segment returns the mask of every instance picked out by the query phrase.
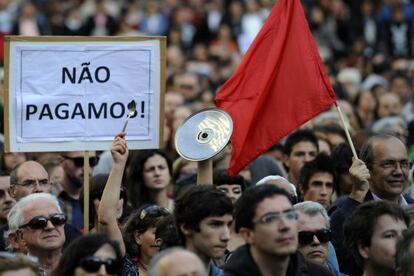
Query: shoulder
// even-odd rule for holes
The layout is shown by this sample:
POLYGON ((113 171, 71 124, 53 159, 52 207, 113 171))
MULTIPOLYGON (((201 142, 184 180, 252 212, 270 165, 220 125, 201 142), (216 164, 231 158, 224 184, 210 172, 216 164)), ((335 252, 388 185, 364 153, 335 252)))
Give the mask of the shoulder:
POLYGON ((412 198, 408 195, 404 194, 403 196, 405 200, 406 200, 408 204, 413 204, 414 203, 414 199, 412 198))
POLYGON ((130 258, 128 254, 126 254, 122 259, 122 275, 135 276, 139 276, 139 273, 138 268, 135 262, 130 258))

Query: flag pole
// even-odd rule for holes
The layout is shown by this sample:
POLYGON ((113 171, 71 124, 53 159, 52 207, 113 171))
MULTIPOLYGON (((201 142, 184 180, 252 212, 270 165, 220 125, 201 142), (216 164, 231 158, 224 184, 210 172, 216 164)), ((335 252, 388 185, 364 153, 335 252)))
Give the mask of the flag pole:
POLYGON ((343 125, 343 127, 345 131, 347 139, 352 151, 353 155, 356 158, 354 159, 358 159, 358 157, 352 140, 347 126, 345 121, 344 116, 337 102, 335 102, 335 105, 340 117, 340 119, 343 125))

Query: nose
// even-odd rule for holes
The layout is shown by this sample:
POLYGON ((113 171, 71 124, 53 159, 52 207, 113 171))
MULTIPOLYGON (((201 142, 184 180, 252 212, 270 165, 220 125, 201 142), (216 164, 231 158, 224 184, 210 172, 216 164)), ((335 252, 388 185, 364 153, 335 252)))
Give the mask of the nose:
POLYGON ((281 217, 278 224, 278 228, 280 232, 285 232, 290 230, 291 226, 291 221, 285 217, 283 215, 282 219, 281 217))
POLYGON ((314 235, 313 238, 312 245, 317 245, 321 244, 316 235, 314 235))
POLYGON ((230 230, 228 226, 223 227, 226 228, 223 231, 223 233, 221 237, 222 241, 228 242, 230 239, 230 230))
POLYGON ((45 228, 45 229, 50 230, 55 228, 55 227, 49 219, 47 223, 47 224, 45 228))
POLYGON ((320 192, 321 195, 327 195, 327 189, 325 185, 322 185, 320 192))
POLYGON ((155 168, 154 171, 155 175, 159 175, 160 173, 160 169, 159 168, 155 168))
POLYGON ((393 172, 397 174, 401 174, 403 173, 403 169, 400 162, 396 162, 395 164, 396 164, 394 168, 393 172))
POLYGON ((8 203, 12 202, 12 198, 7 190, 6 189, 5 196, 5 202, 8 203))
POLYGON ((305 156, 305 162, 308 162, 313 160, 314 158, 314 156, 308 153, 306 153, 305 156))
POLYGON ((106 269, 105 265, 102 264, 100 267, 100 268, 97 273, 97 275, 101 276, 108 275, 106 271, 106 269))
POLYGON ((42 190, 42 188, 41 190, 40 184, 38 180, 36 180, 36 183, 34 187, 34 192, 38 193, 43 191, 42 190))

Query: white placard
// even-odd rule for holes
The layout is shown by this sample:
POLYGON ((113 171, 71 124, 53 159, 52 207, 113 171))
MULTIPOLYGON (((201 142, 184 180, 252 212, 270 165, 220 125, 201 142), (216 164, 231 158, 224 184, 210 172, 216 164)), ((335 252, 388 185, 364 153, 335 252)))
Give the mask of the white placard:
POLYGON ((5 76, 8 80, 5 114, 6 126, 6 148, 13 152, 32 151, 105 150, 109 148, 115 133, 121 131, 128 114, 128 103, 135 100, 137 114, 129 120, 127 131, 129 149, 158 148, 160 143, 161 105, 163 95, 161 70, 164 70, 162 45, 165 41, 159 38, 144 40, 140 38, 133 42, 132 37, 125 41, 118 41, 114 38, 93 39, 83 38, 54 37, 50 41, 31 39, 23 40, 18 37, 9 37, 8 53, 5 76))

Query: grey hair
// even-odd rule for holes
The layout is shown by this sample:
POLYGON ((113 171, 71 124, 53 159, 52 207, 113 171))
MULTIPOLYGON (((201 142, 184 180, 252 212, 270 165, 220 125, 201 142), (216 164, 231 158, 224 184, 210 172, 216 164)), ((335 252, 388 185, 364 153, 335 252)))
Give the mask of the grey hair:
POLYGON ((200 261, 200 263, 204 269, 203 273, 205 273, 201 276, 206 276, 208 275, 204 265, 201 260, 196 254, 181 247, 172 247, 161 251, 156 255, 153 257, 149 265, 148 274, 148 276, 162 276, 160 271, 159 268, 159 262, 165 257, 173 253, 177 252, 181 252, 186 253, 193 256, 200 261))
POLYGON ((321 214, 325 221, 326 226, 329 230, 330 228, 330 222, 329 217, 326 210, 320 203, 312 201, 303 201, 305 202, 298 203, 294 205, 294 209, 308 215, 312 217, 321 214))
POLYGON ((288 184, 292 189, 294 192, 294 196, 297 196, 297 193, 295 185, 290 182, 285 178, 281 176, 277 175, 269 175, 259 180, 256 184, 256 186, 264 184, 266 184, 270 181, 279 180, 281 180, 288 184))
POLYGON ((382 134, 389 134, 393 135, 394 134, 392 130, 391 129, 392 126, 397 125, 404 129, 405 136, 408 132, 407 124, 404 120, 404 119, 398 116, 388 116, 390 117, 385 117, 380 119, 376 122, 374 123, 372 127, 372 131, 375 133, 382 134))
POLYGON ((13 206, 8 215, 7 218, 9 229, 9 233, 15 233, 24 222, 23 219, 23 208, 28 204, 37 201, 42 200, 46 200, 54 204, 59 213, 62 213, 62 210, 59 204, 58 200, 55 196, 48 193, 34 193, 22 198, 13 206))

